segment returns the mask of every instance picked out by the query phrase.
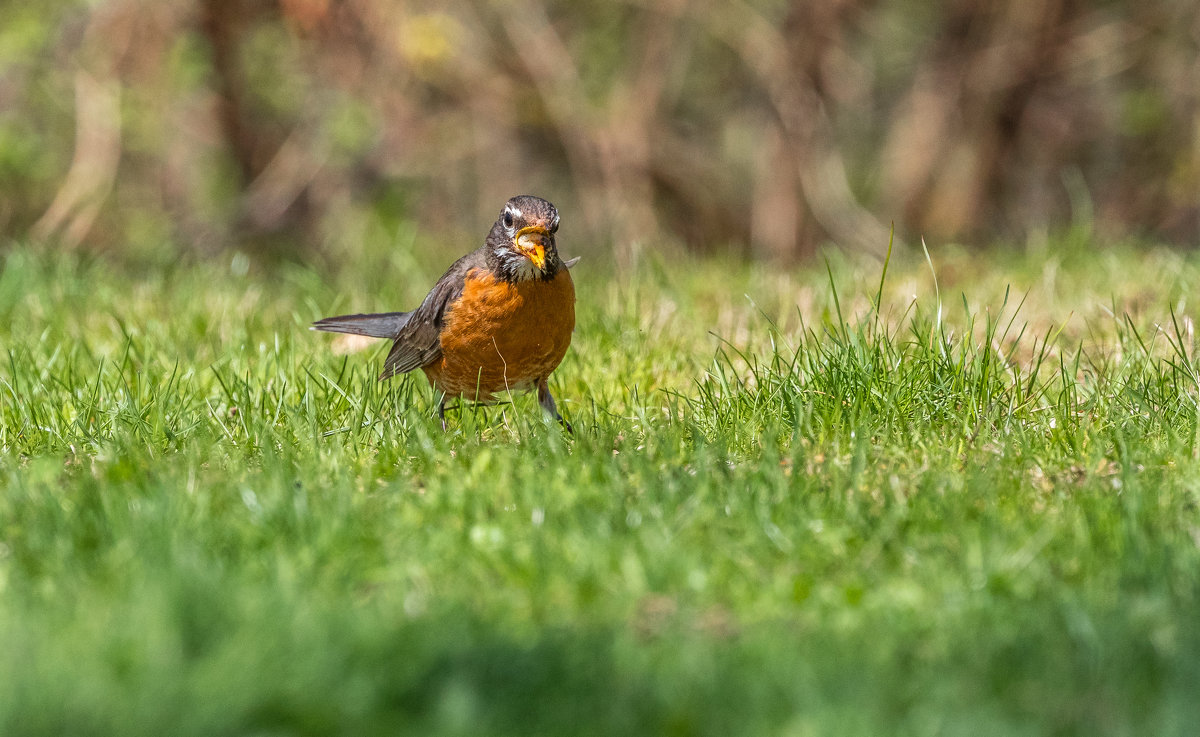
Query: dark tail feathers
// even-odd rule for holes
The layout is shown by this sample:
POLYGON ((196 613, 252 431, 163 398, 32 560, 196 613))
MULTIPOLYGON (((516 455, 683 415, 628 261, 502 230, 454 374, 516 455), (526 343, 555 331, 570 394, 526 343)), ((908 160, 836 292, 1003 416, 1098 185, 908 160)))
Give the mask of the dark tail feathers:
POLYGON ((347 315, 325 318, 313 323, 311 329, 321 331, 362 335, 371 337, 395 339, 410 317, 412 312, 393 312, 389 313, 347 315))

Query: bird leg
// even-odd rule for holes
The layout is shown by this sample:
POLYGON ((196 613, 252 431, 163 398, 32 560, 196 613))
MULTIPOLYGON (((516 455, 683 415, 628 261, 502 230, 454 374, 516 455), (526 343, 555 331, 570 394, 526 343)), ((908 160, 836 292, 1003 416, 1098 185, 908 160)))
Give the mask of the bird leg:
POLYGON ((538 402, 541 407, 558 421, 569 433, 573 434, 573 427, 557 411, 555 402, 549 390, 547 378, 541 378, 537 384, 538 402))

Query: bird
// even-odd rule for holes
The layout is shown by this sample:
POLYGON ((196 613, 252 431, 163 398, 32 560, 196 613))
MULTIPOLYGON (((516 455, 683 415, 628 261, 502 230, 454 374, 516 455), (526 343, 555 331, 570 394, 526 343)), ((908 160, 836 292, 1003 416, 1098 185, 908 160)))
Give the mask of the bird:
POLYGON ((558 411, 547 381, 568 351, 575 325, 575 287, 569 270, 579 259, 561 260, 556 241, 560 218, 557 208, 547 200, 531 195, 521 195, 508 199, 481 246, 453 263, 416 309, 405 312, 341 315, 314 321, 313 330, 391 339, 393 344, 385 360, 379 380, 421 369, 439 396, 437 414, 445 430, 447 401, 454 398, 486 404, 498 401, 499 395, 536 389, 539 405, 569 432, 574 432, 558 411))

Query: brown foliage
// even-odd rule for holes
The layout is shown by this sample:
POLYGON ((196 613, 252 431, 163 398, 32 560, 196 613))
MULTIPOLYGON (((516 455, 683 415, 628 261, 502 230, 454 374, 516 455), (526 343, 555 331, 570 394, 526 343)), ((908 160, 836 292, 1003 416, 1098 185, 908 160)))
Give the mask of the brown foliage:
MULTIPOLYGON (((1081 221, 1115 237, 1135 233, 1189 243, 1200 234, 1200 10, 1184 0, 1139 5, 1078 0, 957 0, 934 7, 913 1, 833 0, 784 3, 690 0, 571 3, 561 0, 394 2, 387 0, 109 0, 89 12, 83 33, 49 36, 46 72, 0 70, 7 87, 69 73, 75 93, 74 160, 64 169, 27 175, 28 192, 53 179, 55 198, 18 197, 0 216, 15 230, 32 225, 34 236, 112 247, 133 237, 129 207, 159 216, 169 237, 206 252, 234 243, 263 248, 328 247, 359 233, 371 217, 410 215, 426 228, 476 231, 505 198, 525 190, 559 202, 576 242, 614 243, 620 259, 631 260, 642 243, 679 242, 696 249, 735 247, 776 259, 800 258, 825 241, 876 253, 887 245, 887 221, 896 221, 898 236, 990 242, 1081 221)), ((66 10, 56 20, 64 30, 80 19, 66 10)), ((21 177, 7 176, 0 186, 21 186, 21 177)), ((49 104, 30 114, 54 115, 49 104)))

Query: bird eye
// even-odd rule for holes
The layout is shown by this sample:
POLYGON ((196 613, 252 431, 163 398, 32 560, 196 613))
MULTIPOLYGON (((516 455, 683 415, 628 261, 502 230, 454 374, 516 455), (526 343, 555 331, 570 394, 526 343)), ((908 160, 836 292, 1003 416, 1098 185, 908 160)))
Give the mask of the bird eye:
POLYGON ((509 228, 513 227, 514 221, 511 211, 506 210, 503 214, 503 222, 505 227, 509 228))

